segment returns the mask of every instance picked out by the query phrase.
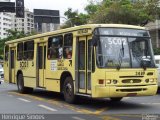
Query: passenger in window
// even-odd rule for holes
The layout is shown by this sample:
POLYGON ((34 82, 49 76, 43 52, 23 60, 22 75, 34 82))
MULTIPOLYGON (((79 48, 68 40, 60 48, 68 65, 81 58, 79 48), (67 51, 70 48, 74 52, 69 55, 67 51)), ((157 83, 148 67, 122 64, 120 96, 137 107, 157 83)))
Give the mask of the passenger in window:
POLYGON ((56 58, 56 54, 54 53, 56 53, 55 50, 54 44, 53 43, 49 49, 48 59, 56 58))
POLYGON ((59 59, 61 59, 63 54, 63 47, 62 49, 61 45, 58 46, 59 50, 58 48, 59 55, 59 59))
POLYGON ((66 53, 66 57, 67 59, 71 59, 72 57, 72 52, 68 49, 70 48, 67 48, 65 49, 66 53))

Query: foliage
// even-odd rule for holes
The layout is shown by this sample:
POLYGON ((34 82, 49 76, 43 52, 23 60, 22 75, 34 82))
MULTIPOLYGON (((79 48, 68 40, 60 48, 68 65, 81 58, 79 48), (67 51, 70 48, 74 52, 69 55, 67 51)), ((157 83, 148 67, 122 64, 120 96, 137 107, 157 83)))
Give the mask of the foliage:
POLYGON ((153 48, 154 52, 154 55, 160 55, 160 48, 153 48))
MULTIPOLYGON (((129 0, 102 0, 104 1, 100 4, 102 5, 97 5, 97 10, 94 14, 90 14, 90 21, 93 23, 114 23, 127 24, 138 25, 143 24, 143 25, 147 24, 148 21, 152 21, 156 19, 159 10, 158 3, 157 5, 158 0, 139 1, 133 3, 129 0)), ((91 4, 87 5, 90 6, 91 6, 91 4)), ((93 5, 94 7, 96 6, 94 5, 93 5)))
POLYGON ((68 19, 65 24, 66 25, 61 26, 61 28, 73 27, 74 26, 86 24, 89 18, 89 16, 88 15, 83 13, 79 13, 77 10, 73 11, 72 8, 68 8, 68 9, 64 14, 67 18, 68 19))
POLYGON ((5 42, 12 40, 21 38, 29 36, 35 34, 34 32, 30 34, 26 34, 22 31, 23 32, 19 31, 15 30, 16 31, 12 30, 8 30, 7 33, 8 31, 8 37, 0 40, 0 54, 2 58, 3 54, 3 53, 5 42))
POLYGON ((72 26, 76 25, 80 25, 88 23, 107 23, 126 24, 139 25, 143 26, 147 24, 150 21, 154 21, 159 16, 160 12, 160 7, 158 7, 158 4, 159 0, 138 0, 135 2, 131 2, 131 0, 89 0, 89 2, 87 6, 83 9, 86 11, 86 14, 82 13, 78 13, 78 10, 73 11, 72 8, 68 8, 64 15, 66 16, 68 20, 66 22, 64 26, 62 26, 63 28, 70 27, 72 22, 72 26))

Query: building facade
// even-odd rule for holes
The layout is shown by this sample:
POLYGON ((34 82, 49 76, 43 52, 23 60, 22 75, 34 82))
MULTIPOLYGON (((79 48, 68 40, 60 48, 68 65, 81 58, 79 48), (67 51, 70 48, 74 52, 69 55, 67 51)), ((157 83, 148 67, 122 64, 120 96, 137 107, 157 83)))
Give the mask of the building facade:
POLYGON ((60 14, 59 10, 42 9, 41 9, 34 9, 34 15, 35 29, 37 33, 41 33, 48 32, 55 30, 57 30, 59 28, 60 24, 60 14))
POLYGON ((61 24, 49 23, 35 23, 35 31, 38 33, 43 33, 53 31, 59 29, 60 25, 61 24))
MULTIPOLYGON (((6 38, 8 34, 7 30, 11 29, 12 20, 11 19, 11 13, 4 12, 0 12, 0 39, 6 38)), ((0 0, 0 2, 10 2, 10 0, 0 0)))
POLYGON ((23 31, 24 31, 25 34, 28 34, 32 32, 33 30, 34 32, 34 16, 33 12, 30 12, 29 9, 25 9, 25 14, 24 12, 25 16, 24 18, 17 18, 15 13, 13 14, 12 15, 12 30, 23 31))

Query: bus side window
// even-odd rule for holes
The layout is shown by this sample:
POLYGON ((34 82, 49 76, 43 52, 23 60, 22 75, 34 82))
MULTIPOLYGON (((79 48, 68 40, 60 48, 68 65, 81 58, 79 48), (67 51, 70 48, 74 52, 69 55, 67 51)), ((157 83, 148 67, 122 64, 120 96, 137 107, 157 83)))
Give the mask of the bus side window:
POLYGON ((64 49, 63 54, 64 52, 63 57, 66 59, 71 59, 72 57, 72 53, 73 39, 73 34, 71 33, 67 34, 65 34, 64 37, 64 49))
POLYGON ((17 48, 17 60, 22 60, 23 58, 23 43, 18 43, 17 48))
POLYGON ((61 34, 60 36, 50 37, 48 40, 48 54, 47 55, 48 59, 61 59, 63 55, 63 37, 61 34))
POLYGON ((5 47, 5 61, 8 61, 9 47, 7 44, 5 47))
POLYGON ((23 55, 24 60, 33 60, 34 54, 34 41, 28 41, 24 43, 24 57, 23 55))

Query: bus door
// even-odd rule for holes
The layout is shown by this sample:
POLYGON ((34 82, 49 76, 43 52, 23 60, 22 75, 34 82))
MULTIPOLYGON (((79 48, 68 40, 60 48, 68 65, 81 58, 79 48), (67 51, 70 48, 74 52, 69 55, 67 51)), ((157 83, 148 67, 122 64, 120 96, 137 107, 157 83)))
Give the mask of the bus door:
POLYGON ((9 72, 10 74, 9 69, 9 46, 7 44, 5 47, 5 53, 4 66, 3 65, 4 69, 4 80, 7 82, 9 82, 9 72))
POLYGON ((90 57, 91 53, 91 50, 89 46, 91 45, 89 41, 87 39, 89 38, 86 36, 82 36, 84 37, 79 37, 78 42, 78 92, 81 93, 91 94, 91 55, 90 57))
POLYGON ((14 47, 12 48, 10 48, 10 58, 9 56, 10 60, 9 62, 10 64, 10 70, 9 74, 10 78, 9 76, 9 82, 11 83, 15 83, 15 76, 16 78, 15 73, 15 69, 16 63, 15 65, 16 56, 16 52, 15 54, 16 48, 14 47))
POLYGON ((46 65, 46 44, 44 43, 39 43, 38 46, 38 87, 45 87, 45 79, 46 65))

